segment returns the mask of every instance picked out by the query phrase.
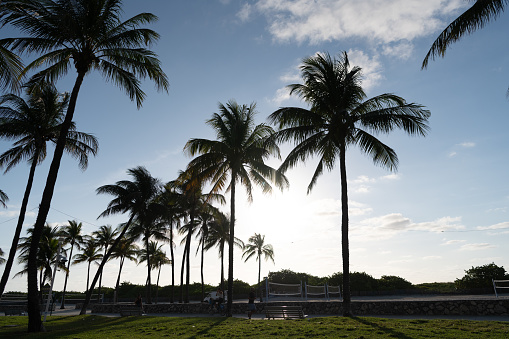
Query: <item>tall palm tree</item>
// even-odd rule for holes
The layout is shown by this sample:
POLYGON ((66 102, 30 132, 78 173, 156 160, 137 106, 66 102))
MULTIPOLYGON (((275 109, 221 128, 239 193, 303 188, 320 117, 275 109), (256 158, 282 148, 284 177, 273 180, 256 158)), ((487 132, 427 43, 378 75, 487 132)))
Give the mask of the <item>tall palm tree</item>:
POLYGON ((79 251, 84 241, 84 237, 82 234, 82 223, 74 220, 69 220, 69 225, 63 225, 59 233, 60 237, 64 238, 64 245, 70 244, 70 248, 69 259, 67 263, 67 270, 64 283, 64 287, 62 296, 61 309, 65 309, 65 296, 67 284, 68 279, 70 270, 71 259, 73 256, 73 250, 75 246, 79 251))
POLYGON ((121 274, 124 263, 126 259, 137 262, 137 256, 139 252, 139 248, 133 241, 133 240, 128 238, 124 236, 120 241, 113 251, 111 257, 120 259, 119 266, 119 271, 115 287, 115 295, 114 302, 116 303, 118 299, 118 294, 120 282, 121 274))
POLYGON ((87 293, 94 289, 91 286, 89 290, 90 267, 92 263, 99 264, 100 260, 103 258, 103 254, 100 253, 100 249, 96 243, 93 238, 88 238, 85 242, 83 246, 82 252, 74 255, 72 264, 74 265, 85 262, 87 263, 87 276, 86 289, 87 293))
MULTIPOLYGON (((118 231, 113 229, 111 225, 103 225, 99 227, 99 230, 92 232, 92 236, 98 247, 104 249, 104 253, 103 256, 105 256, 107 252, 109 247, 114 241, 118 231)), ((101 293, 101 286, 103 271, 101 268, 99 279, 98 296, 98 301, 101 293)))
POLYGON ((0 191, 0 206, 4 207, 4 208, 8 207, 6 205, 7 200, 8 202, 8 197, 6 193, 4 193, 1 189, 0 191))
MULTIPOLYGON (((59 136, 64 116, 64 112, 68 105, 69 97, 68 93, 60 94, 54 85, 45 82, 38 88, 26 88, 27 101, 21 97, 11 94, 0 97, 0 137, 10 140, 15 140, 13 147, 0 155, 0 167, 5 167, 5 174, 22 161, 27 160, 30 165, 29 174, 8 259, 0 283, 0 296, 5 289, 14 260, 21 232, 35 174, 36 166, 42 163, 46 157, 48 142, 56 143, 59 136)), ((76 131, 76 127, 73 121, 67 134, 64 150, 73 157, 77 159, 82 170, 86 170, 88 163, 88 154, 96 155, 98 150, 98 143, 96 138, 92 135, 76 131)))
POLYGON ((461 39, 464 35, 473 33, 475 31, 484 27, 489 21, 494 20, 504 11, 505 7, 509 2, 509 0, 476 0, 473 5, 469 8, 445 28, 435 40, 423 61, 422 66, 423 69, 427 67, 429 60, 434 60, 436 56, 444 57, 447 49, 451 44, 461 39))
POLYGON ((160 194, 160 186, 154 198, 154 202, 148 206, 148 210, 144 214, 144 220, 138 219, 132 223, 131 227, 128 232, 131 239, 135 240, 136 239, 141 238, 144 245, 145 256, 144 257, 147 263, 147 282, 146 286, 147 300, 148 305, 152 303, 151 296, 151 287, 152 283, 151 276, 152 265, 151 261, 150 242, 151 238, 162 241, 168 241, 166 234, 166 224, 159 221, 160 217, 165 211, 163 211, 163 206, 159 204, 157 200, 160 194))
POLYGON ((209 231, 214 220, 214 213, 218 210, 209 204, 205 204, 202 208, 198 215, 198 220, 200 224, 197 235, 196 236, 199 240, 199 244, 196 253, 201 252, 201 262, 200 266, 201 280, 201 289, 202 295, 200 300, 204 300, 205 296, 204 283, 204 253, 206 250, 205 246, 207 242, 209 231), (201 251, 199 250, 201 246, 201 251))
MULTIPOLYGON (((156 284, 156 295, 155 302, 157 305, 159 285, 160 272, 163 265, 170 264, 170 259, 166 255, 162 248, 164 244, 159 245, 157 241, 150 241, 149 245, 148 250, 143 251, 143 250, 139 251, 138 256, 138 263, 147 262, 150 256, 152 262, 151 267, 152 270, 157 269, 158 273, 156 284)), ((148 277, 147 280, 148 283, 148 277)))
POLYGON ((344 306, 344 316, 351 316, 349 268, 348 227, 348 206, 346 164, 346 151, 348 147, 356 145, 365 153, 373 159, 374 163, 395 171, 399 160, 394 150, 380 141, 370 132, 387 134, 397 127, 412 135, 426 135, 428 129, 427 120, 430 114, 423 106, 407 102, 402 98, 392 94, 383 94, 367 100, 361 85, 361 69, 357 67, 350 68, 346 52, 336 58, 332 58, 328 53, 320 53, 315 56, 304 59, 300 69, 304 84, 289 85, 290 93, 297 95, 310 105, 309 109, 293 107, 281 108, 269 116, 269 121, 276 124, 280 130, 273 136, 278 142, 293 141, 296 145, 279 168, 283 173, 298 163, 316 155, 319 161, 307 190, 308 195, 325 169, 332 170, 339 159, 340 171, 342 215, 343 290, 344 306))
POLYGON ((170 302, 174 303, 175 272, 174 269, 175 265, 174 254, 174 230, 180 228, 180 220, 184 217, 185 213, 179 201, 182 197, 172 185, 171 183, 165 184, 165 186, 163 191, 159 197, 159 203, 164 206, 163 214, 161 217, 161 221, 167 224, 167 235, 170 246, 170 256, 172 276, 172 280, 170 302))
POLYGON ((217 192, 225 188, 231 195, 230 212, 231 218, 230 233, 227 312, 230 317, 233 298, 233 253, 235 214, 235 203, 236 185, 239 181, 246 189, 249 201, 252 201, 252 182, 261 186, 264 193, 269 193, 273 189, 267 179, 272 181, 282 189, 288 184, 286 177, 264 162, 270 156, 280 157, 278 145, 268 138, 273 132, 272 128, 264 124, 255 125, 254 119, 256 112, 254 103, 249 106, 241 105, 232 100, 225 105, 219 104, 220 113, 214 113, 211 119, 206 122, 215 130, 217 140, 197 139, 192 139, 187 142, 183 150, 192 156, 200 154, 188 164, 188 170, 195 175, 212 182, 212 192, 217 192))
MULTIPOLYGON (((152 177, 146 168, 141 166, 128 170, 127 173, 133 177, 134 181, 124 180, 119 181, 114 184, 101 186, 96 190, 97 194, 109 194, 115 197, 110 201, 105 211, 103 211, 98 217, 105 217, 113 214, 122 213, 129 213, 129 220, 123 225, 121 230, 115 241, 111 246, 101 262, 99 269, 91 283, 91 289, 92 291, 101 271, 111 255, 113 251, 124 237, 127 231, 135 218, 142 222, 148 218, 147 213, 150 213, 152 209, 151 205, 156 204, 156 200, 161 188, 161 182, 157 179, 152 177)), ((84 315, 91 296, 91 291, 89 291, 83 304, 80 314, 84 315)))
POLYGON ((140 108, 146 95, 140 87, 140 79, 148 78, 153 81, 158 89, 167 91, 169 86, 167 78, 161 67, 156 54, 145 47, 158 40, 159 35, 154 31, 139 26, 158 20, 155 15, 148 13, 141 13, 125 21, 121 21, 122 7, 122 0, 51 0, 33 1, 3 0, 0 4, 0 25, 10 24, 20 29, 27 37, 0 39, 0 46, 11 49, 16 53, 29 53, 34 52, 42 54, 25 67, 24 74, 43 65, 48 66, 34 75, 31 81, 37 83, 43 79, 52 82, 63 77, 73 65, 77 73, 67 111, 55 149, 53 160, 50 167, 36 222, 28 278, 28 294, 29 332, 40 332, 43 328, 38 303, 36 299, 37 287, 35 262, 37 246, 50 206, 67 135, 74 114, 79 91, 85 77, 93 69, 100 71, 104 77, 125 91, 140 108))
MULTIPOLYGON (((218 254, 221 261, 220 284, 221 289, 224 290, 224 252, 225 244, 229 244, 230 238, 229 234, 230 224, 230 216, 218 211, 209 229, 208 236, 206 242, 205 249, 207 250, 213 247, 218 247, 218 254)), ((243 241, 236 237, 235 238, 234 246, 235 246, 241 249, 244 247, 243 241)))
POLYGON ((255 257, 259 264, 258 280, 258 284, 260 296, 260 301, 262 301, 261 284, 260 285, 261 273, 261 261, 262 255, 266 261, 271 260, 274 264, 274 251, 272 245, 268 244, 265 244, 265 235, 255 233, 255 234, 248 239, 248 244, 245 245, 244 250, 242 257, 244 258, 246 263, 250 258, 255 257))

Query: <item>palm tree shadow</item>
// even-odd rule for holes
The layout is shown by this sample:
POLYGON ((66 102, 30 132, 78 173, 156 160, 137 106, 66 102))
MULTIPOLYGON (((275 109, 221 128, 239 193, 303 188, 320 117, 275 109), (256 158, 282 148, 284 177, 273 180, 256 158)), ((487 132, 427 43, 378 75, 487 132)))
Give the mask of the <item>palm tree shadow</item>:
POLYGON ((207 334, 211 330, 215 327, 219 325, 228 319, 227 317, 222 317, 216 321, 212 323, 206 328, 200 331, 194 335, 188 338, 196 338, 201 337, 207 334))
POLYGON ((388 328, 379 324, 369 321, 367 318, 351 317, 352 320, 357 321, 363 324, 364 325, 372 327, 374 331, 380 331, 384 332, 392 337, 406 339, 410 339, 413 337, 410 337, 400 332, 393 330, 395 329, 388 328))

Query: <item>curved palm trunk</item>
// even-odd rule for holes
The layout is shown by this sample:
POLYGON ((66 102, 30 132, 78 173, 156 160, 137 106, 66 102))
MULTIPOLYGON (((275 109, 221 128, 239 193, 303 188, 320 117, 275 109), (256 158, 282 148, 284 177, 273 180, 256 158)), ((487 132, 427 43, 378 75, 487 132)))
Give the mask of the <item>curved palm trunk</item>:
POLYGON ((228 295, 227 306, 227 316, 232 318, 232 312, 233 290, 233 279, 234 247, 234 243, 235 239, 234 234, 235 210, 235 183, 236 185, 235 178, 236 178, 235 173, 232 173, 231 186, 231 207, 230 216, 231 214, 230 227, 229 257, 228 278, 228 290, 227 297, 228 295))
POLYGON ((88 262, 87 277, 87 281, 86 288, 87 294, 89 290, 89 279, 90 271, 91 261, 88 262))
POLYGON ((151 266, 150 262, 149 245, 149 235, 145 235, 146 241, 145 241, 147 260, 147 284, 146 288, 147 300, 147 304, 152 304, 151 295, 151 266))
POLYGON ((170 223, 170 249, 171 263, 172 279, 171 294, 170 299, 170 303, 174 303, 174 289, 175 279, 174 264, 174 260, 173 241, 173 233, 172 226, 170 223))
POLYGON ((67 270, 64 283, 64 287, 62 296, 62 300, 60 309, 65 309, 65 297, 66 289, 69 273, 71 261, 73 250, 74 242, 71 243, 71 248, 67 266, 67 270))
POLYGON ((91 284, 90 291, 89 289, 87 293, 81 310, 79 315, 85 315, 89 303, 91 298, 92 292, 99 277, 101 271, 108 260, 112 253, 118 245, 122 238, 126 233, 131 224, 133 219, 134 219, 134 215, 131 215, 123 230, 115 240, 113 244, 110 247, 106 255, 104 256, 91 284))
POLYGON ((347 186, 346 165, 346 149, 343 143, 340 149, 340 166, 341 188, 342 218, 342 224, 341 228, 342 232, 342 246, 343 268, 343 316, 352 316, 351 309, 350 281, 349 262, 349 242, 348 235, 349 231, 348 204, 347 186))
POLYGON ((69 105, 67 111, 64 121, 61 126, 60 134, 55 147, 54 156, 50 166, 45 187, 39 207, 39 211, 33 231, 27 266, 28 276, 27 280, 28 294, 28 332, 39 332, 44 330, 41 318, 39 302, 37 296, 37 252, 39 243, 50 207, 52 198, 65 145, 67 135, 70 128, 75 110, 79 90, 83 82, 85 72, 79 72, 70 97, 69 105))
MULTIPOLYGON (((101 287, 103 272, 102 268, 100 271, 99 281, 98 292, 97 300, 99 301, 100 299, 101 291, 101 287)), ((107 246, 105 246, 105 251, 104 255, 106 255, 107 251, 107 246)))
POLYGON ((118 299, 118 294, 120 281, 121 273, 123 265, 125 258, 126 257, 121 257, 120 260, 119 272, 116 283, 115 288, 115 294, 114 303, 117 303, 118 299))
POLYGON ((36 149, 30 169, 28 180, 23 198, 19 216, 17 224, 8 257, 0 283, 0 299, 5 289, 13 263, 15 258, 21 232, 30 195, 36 168, 37 164, 36 160, 39 156, 40 151, 36 149))

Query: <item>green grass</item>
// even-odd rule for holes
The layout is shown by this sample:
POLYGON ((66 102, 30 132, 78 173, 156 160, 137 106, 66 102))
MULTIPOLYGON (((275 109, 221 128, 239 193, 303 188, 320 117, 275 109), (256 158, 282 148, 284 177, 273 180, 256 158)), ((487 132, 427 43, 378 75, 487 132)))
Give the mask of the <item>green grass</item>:
POLYGON ((0 318, 0 337, 5 338, 124 338, 253 338, 279 337, 306 338, 312 337, 329 338, 483 338, 509 338, 509 322, 453 320, 407 320, 357 317, 351 318, 335 317, 313 318, 302 320, 251 320, 236 318, 221 318, 217 317, 203 318, 171 317, 105 317, 93 315, 86 316, 50 317, 46 323, 47 333, 27 334, 27 317, 15 316, 0 318))

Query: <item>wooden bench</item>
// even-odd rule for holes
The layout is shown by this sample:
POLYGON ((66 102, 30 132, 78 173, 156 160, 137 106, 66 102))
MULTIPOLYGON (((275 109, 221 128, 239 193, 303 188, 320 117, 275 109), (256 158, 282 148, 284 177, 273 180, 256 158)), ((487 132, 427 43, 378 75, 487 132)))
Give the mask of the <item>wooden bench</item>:
POLYGON ((268 319, 282 318, 285 319, 303 319, 308 315, 304 315, 303 311, 301 306, 265 306, 265 317, 268 319))
POLYGON ((13 306, 7 306, 3 309, 5 316, 21 315, 25 315, 26 310, 25 307, 13 306))
POLYGON ((140 316, 143 314, 143 310, 141 307, 137 306, 129 306, 127 307, 121 307, 120 310, 120 314, 122 317, 127 316, 140 316))

